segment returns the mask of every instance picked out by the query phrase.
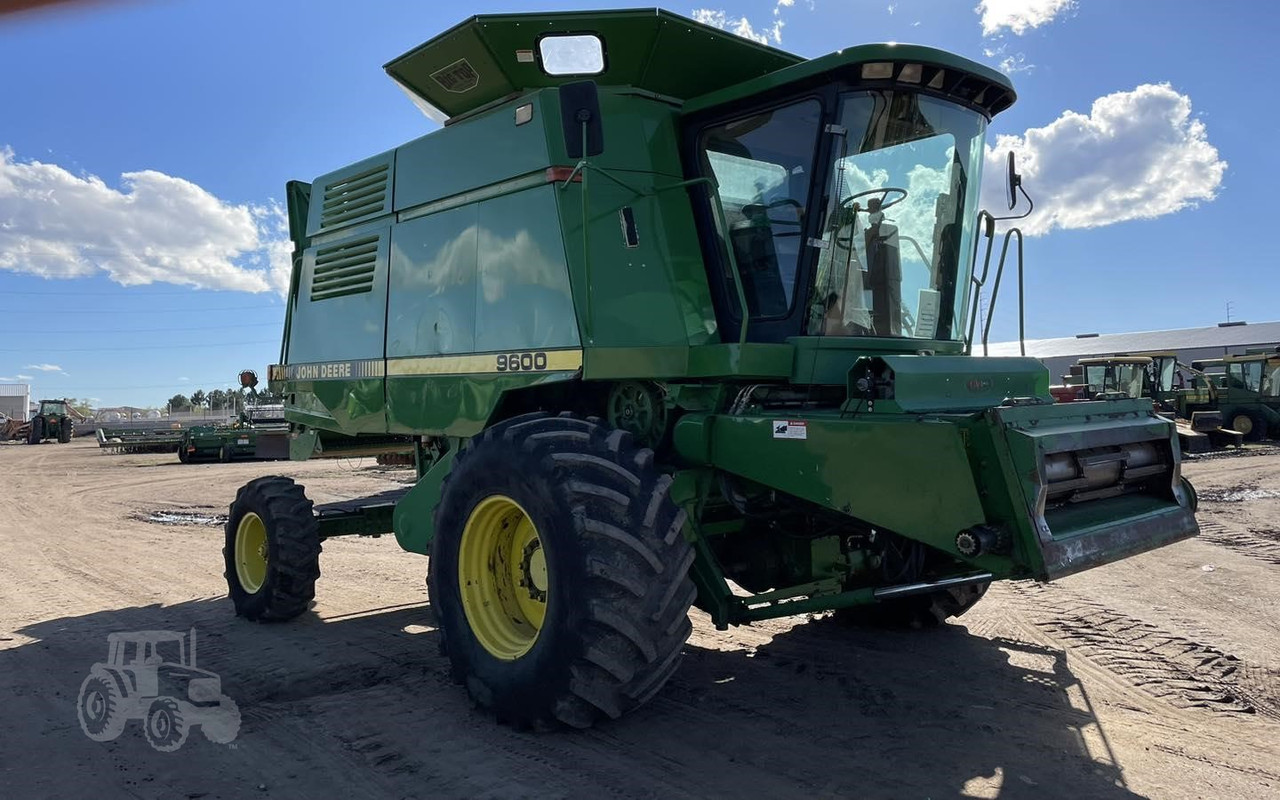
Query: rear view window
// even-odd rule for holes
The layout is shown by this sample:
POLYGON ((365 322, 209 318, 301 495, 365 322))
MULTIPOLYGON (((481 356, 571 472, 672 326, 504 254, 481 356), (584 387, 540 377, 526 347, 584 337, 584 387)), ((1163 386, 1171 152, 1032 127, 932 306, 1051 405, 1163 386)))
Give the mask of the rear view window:
POLYGON ((542 37, 538 43, 542 68, 547 74, 555 76, 566 75, 592 75, 602 73, 605 67, 603 44, 599 37, 591 34, 575 34, 571 35, 550 35, 542 37))

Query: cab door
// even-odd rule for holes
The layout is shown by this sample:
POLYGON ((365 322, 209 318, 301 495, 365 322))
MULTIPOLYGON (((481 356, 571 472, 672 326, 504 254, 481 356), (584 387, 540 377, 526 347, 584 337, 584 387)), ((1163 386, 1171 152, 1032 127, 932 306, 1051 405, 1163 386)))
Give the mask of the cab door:
POLYGON ((709 178, 714 182, 699 212, 701 226, 716 235, 703 235, 703 248, 720 330, 726 339, 736 340, 743 314, 731 266, 721 241, 731 249, 745 295, 749 341, 780 341, 800 333, 809 302, 804 278, 814 251, 810 245, 822 216, 821 199, 815 197, 816 166, 823 140, 825 106, 822 96, 814 95, 754 109, 737 109, 692 125, 687 146, 694 176, 709 178), (723 213, 723 232, 716 220, 716 200, 723 213))

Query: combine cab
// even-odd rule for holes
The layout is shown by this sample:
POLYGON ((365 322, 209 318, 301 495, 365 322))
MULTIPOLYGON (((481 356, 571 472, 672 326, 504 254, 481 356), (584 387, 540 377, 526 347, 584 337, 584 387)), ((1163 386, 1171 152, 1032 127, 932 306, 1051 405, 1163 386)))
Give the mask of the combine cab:
POLYGON ((393 533, 403 549, 428 556, 430 596, 454 673, 480 704, 513 724, 584 726, 625 713, 656 693, 678 665, 694 603, 720 627, 831 609, 851 619, 933 625, 969 610, 993 580, 1058 578, 1196 535, 1197 528, 1173 425, 1141 398, 1054 405, 1045 368, 1034 359, 972 357, 975 252, 985 234, 976 209, 988 121, 1015 101, 1007 76, 943 51, 907 45, 862 45, 809 61, 661 11, 478 16, 388 63, 386 72, 446 127, 405 145, 287 189, 295 256, 280 364, 271 368, 272 389, 285 395, 294 458, 414 450, 418 481, 403 497, 316 508, 291 478, 259 478, 240 489, 226 528, 226 572, 236 613, 253 620, 298 616, 313 598, 323 538, 393 533))

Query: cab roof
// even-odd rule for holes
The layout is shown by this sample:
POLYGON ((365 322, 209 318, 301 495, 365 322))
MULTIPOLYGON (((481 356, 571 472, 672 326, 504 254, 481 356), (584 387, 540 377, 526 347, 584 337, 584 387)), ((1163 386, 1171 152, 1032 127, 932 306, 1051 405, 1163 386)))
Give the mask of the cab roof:
POLYGON ((1092 366, 1114 364, 1129 364, 1148 365, 1153 363, 1153 358, 1145 356, 1123 356, 1118 356, 1087 358, 1080 359, 1078 363, 1082 366, 1092 366))
POLYGON ((706 94, 804 62, 803 58, 659 9, 475 16, 385 64, 384 69, 431 117, 455 117, 517 93, 588 79, 602 86, 628 86, 681 100, 706 94), (604 71, 588 75, 550 75, 543 69, 539 41, 547 35, 595 34, 603 44, 604 71))

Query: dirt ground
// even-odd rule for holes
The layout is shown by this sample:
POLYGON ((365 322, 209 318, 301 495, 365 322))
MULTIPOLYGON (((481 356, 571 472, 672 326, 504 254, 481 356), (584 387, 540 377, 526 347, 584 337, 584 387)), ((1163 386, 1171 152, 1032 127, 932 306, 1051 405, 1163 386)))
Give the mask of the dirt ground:
POLYGON ((425 558, 400 552, 392 539, 336 539, 325 544, 315 611, 284 625, 258 625, 236 619, 224 594, 219 519, 181 526, 150 521, 152 515, 223 515, 238 487, 253 476, 282 473, 300 479, 317 502, 349 499, 393 488, 411 475, 364 461, 180 465, 173 455, 107 455, 87 441, 0 448, 0 797, 33 797, 634 797, 1280 797, 1280 448, 1256 448, 1235 457, 1198 459, 1184 469, 1200 490, 1202 537, 1047 585, 1002 583, 962 620, 933 632, 850 631, 824 618, 787 620, 717 633, 699 612, 678 673, 651 703, 627 718, 589 731, 539 735, 514 732, 476 712, 446 674, 425 589, 425 558), (173 754, 154 751, 135 721, 112 743, 91 742, 77 723, 76 693, 92 665, 106 657, 108 632, 193 629, 198 631, 198 665, 217 673, 244 714, 238 739, 213 745, 197 732, 173 754))

